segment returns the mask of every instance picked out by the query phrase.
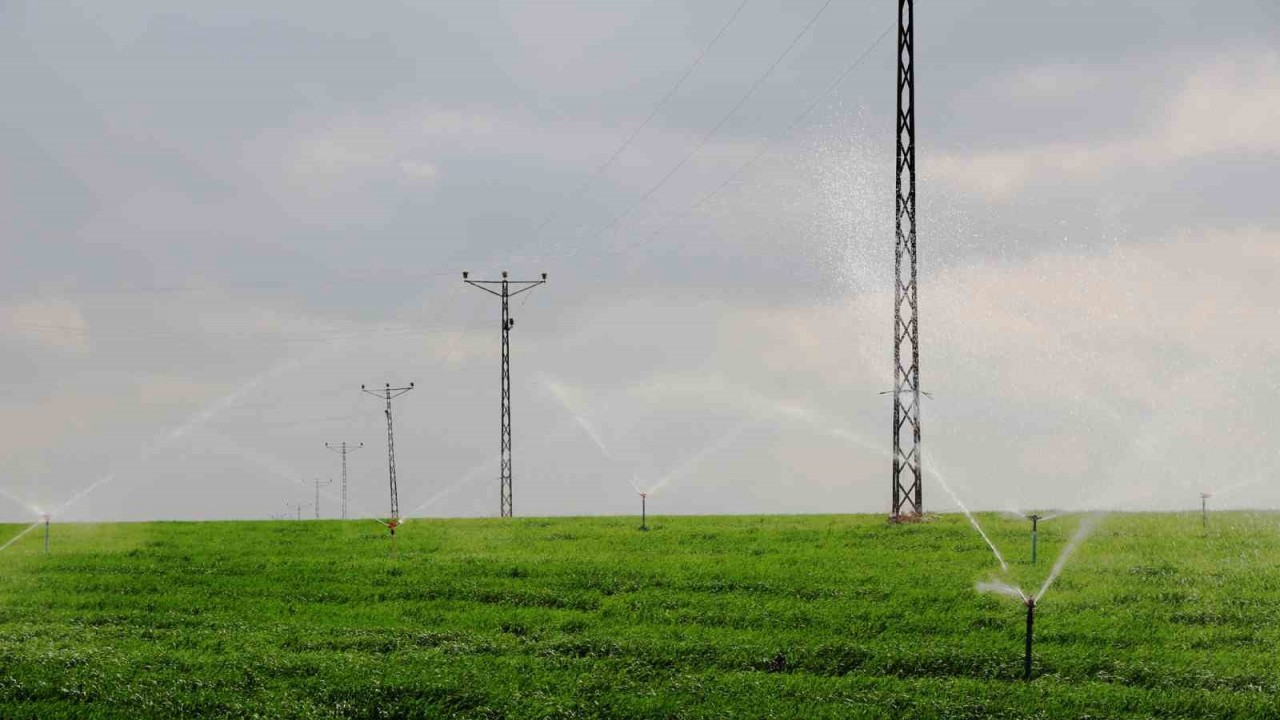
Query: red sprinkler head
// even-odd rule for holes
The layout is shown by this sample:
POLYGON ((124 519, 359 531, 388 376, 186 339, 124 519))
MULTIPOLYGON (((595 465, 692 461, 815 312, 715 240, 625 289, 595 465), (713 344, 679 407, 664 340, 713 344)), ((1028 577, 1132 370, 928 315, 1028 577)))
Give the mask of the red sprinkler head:
POLYGON ((394 518, 387 523, 387 526, 390 532, 391 536, 395 536, 395 531, 399 523, 398 519, 394 518))

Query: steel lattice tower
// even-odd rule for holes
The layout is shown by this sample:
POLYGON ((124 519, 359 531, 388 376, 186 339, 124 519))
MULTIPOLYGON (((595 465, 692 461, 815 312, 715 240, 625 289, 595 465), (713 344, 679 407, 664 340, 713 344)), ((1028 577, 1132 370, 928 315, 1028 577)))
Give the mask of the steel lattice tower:
POLYGON ((385 400, 385 414, 387 425, 388 449, 388 464, 390 495, 390 521, 389 526, 394 535, 394 529, 399 520, 394 438, 392 408, 391 400, 408 392, 414 388, 412 381, 408 387, 393 388, 387 383, 381 392, 368 390, 363 384, 361 387, 362 391, 385 400))
POLYGON ((500 517, 513 517, 512 484, 512 439, 510 383, 510 346, 509 333, 515 321, 510 317, 509 298, 545 283, 547 274, 543 272, 540 280, 526 281, 508 280, 508 271, 502 271, 502 280, 492 281, 469 280, 469 272, 463 272, 464 282, 499 297, 501 301, 501 369, 500 450, 500 517), (495 290, 488 286, 499 286, 501 290, 495 290), (517 286, 513 291, 510 286, 517 286))
POLYGON ((330 450, 340 454, 342 458, 342 507, 341 518, 345 520, 348 516, 347 509, 348 468, 347 463, 347 454, 356 451, 364 447, 362 442, 357 445, 353 445, 344 441, 340 444, 335 444, 325 443, 325 447, 330 450))
POLYGON ((897 78, 896 205, 894 337, 893 446, 892 519, 905 517, 923 514, 922 487, 919 365, 919 331, 917 281, 917 239, 913 40, 913 0, 899 0, 899 16, 897 78))

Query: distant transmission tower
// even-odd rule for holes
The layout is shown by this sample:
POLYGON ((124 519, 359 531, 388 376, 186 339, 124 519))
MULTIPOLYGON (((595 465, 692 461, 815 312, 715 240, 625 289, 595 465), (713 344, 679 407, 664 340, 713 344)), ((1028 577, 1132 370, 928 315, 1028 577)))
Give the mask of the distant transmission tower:
POLYGON ((390 517, 387 525, 393 538, 399 522, 398 502, 392 408, 391 400, 408 392, 414 388, 412 381, 408 387, 393 388, 387 383, 381 392, 368 390, 363 384, 361 387, 362 391, 385 400, 385 415, 387 423, 388 451, 388 463, 390 494, 390 517))
POLYGON ((348 453, 357 451, 363 447, 363 442, 354 445, 344 442, 337 444, 325 443, 325 447, 330 450, 340 454, 342 458, 342 483, 341 487, 342 503, 341 518, 345 520, 348 516, 347 508, 348 488, 348 472, 347 457, 348 453))
POLYGON ((469 280, 469 273, 463 271, 464 282, 501 298, 501 384, 500 445, 500 517, 509 517, 513 516, 512 493, 512 441, 510 387, 510 350, 509 333, 514 323, 509 313, 509 298, 547 282, 547 274, 542 272, 540 280, 524 281, 508 280, 508 271, 503 271, 501 280, 487 281, 469 280), (489 286, 499 286, 501 290, 494 290, 489 286), (516 286, 515 290, 511 291, 511 286, 516 286))
POLYGON ((285 502, 286 506, 292 509, 296 512, 296 519, 301 521, 301 513, 303 509, 310 505, 306 503, 293 503, 285 502))
POLYGON ((895 257, 893 440, 892 519, 897 520, 921 515, 923 511, 922 488, 919 365, 919 328, 917 292, 916 162, 914 136, 913 0, 899 0, 898 62, 897 67, 896 230, 895 257))
POLYGON ((315 513, 315 519, 320 519, 320 487, 323 485, 327 485, 332 484, 332 479, 323 482, 318 479, 311 481, 301 481, 305 484, 314 485, 315 491, 315 497, 313 506, 315 513))

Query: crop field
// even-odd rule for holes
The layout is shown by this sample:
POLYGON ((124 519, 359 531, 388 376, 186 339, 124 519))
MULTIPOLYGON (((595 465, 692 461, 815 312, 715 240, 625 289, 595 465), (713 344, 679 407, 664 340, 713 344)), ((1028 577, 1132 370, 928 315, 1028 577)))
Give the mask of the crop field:
MULTIPOLYGON (((651 532, 638 532, 633 518, 586 518, 414 521, 404 526, 392 557, 384 529, 370 520, 53 525, 48 557, 38 528, 0 554, 0 717, 529 718, 955 718, 1280 717, 1280 518, 1271 514, 1213 513, 1206 531, 1197 515, 1110 515, 1101 520, 1037 608, 1034 680, 1021 680, 1025 610, 1016 600, 975 592, 975 583, 1001 576, 991 553, 961 515, 896 527, 877 516, 651 517, 651 532)), ((1010 562, 1008 580, 1037 588, 1079 520, 1070 516, 1041 526, 1040 564, 1030 565, 1028 526, 1002 517, 979 516, 1010 562)), ((4 540, 24 527, 6 526, 4 540)))

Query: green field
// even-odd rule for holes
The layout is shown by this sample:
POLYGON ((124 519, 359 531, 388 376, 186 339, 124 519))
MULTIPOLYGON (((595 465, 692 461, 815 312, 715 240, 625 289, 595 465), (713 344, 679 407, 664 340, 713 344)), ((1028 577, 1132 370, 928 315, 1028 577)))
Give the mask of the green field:
MULTIPOLYGON (((402 529, 397 557, 390 557, 384 529, 369 520, 53 525, 52 555, 45 557, 37 530, 0 553, 0 718, 114 717, 501 718, 637 717, 952 718, 1280 717, 1280 518, 1269 514, 1216 513, 1206 533, 1196 515, 1111 515, 1097 526, 1038 609, 1035 681, 1021 682, 1024 611, 1014 600, 975 593, 975 582, 995 577, 993 557, 961 516, 944 516, 926 524, 895 526, 870 516, 678 517, 651 519, 652 532, 637 532, 634 518, 417 521, 402 529)), ((1078 521, 1068 517, 1041 527, 1041 565, 1031 567, 1026 524, 982 516, 1020 583, 1036 588, 1078 521)), ((24 528, 0 527, 0 541, 24 528)))

